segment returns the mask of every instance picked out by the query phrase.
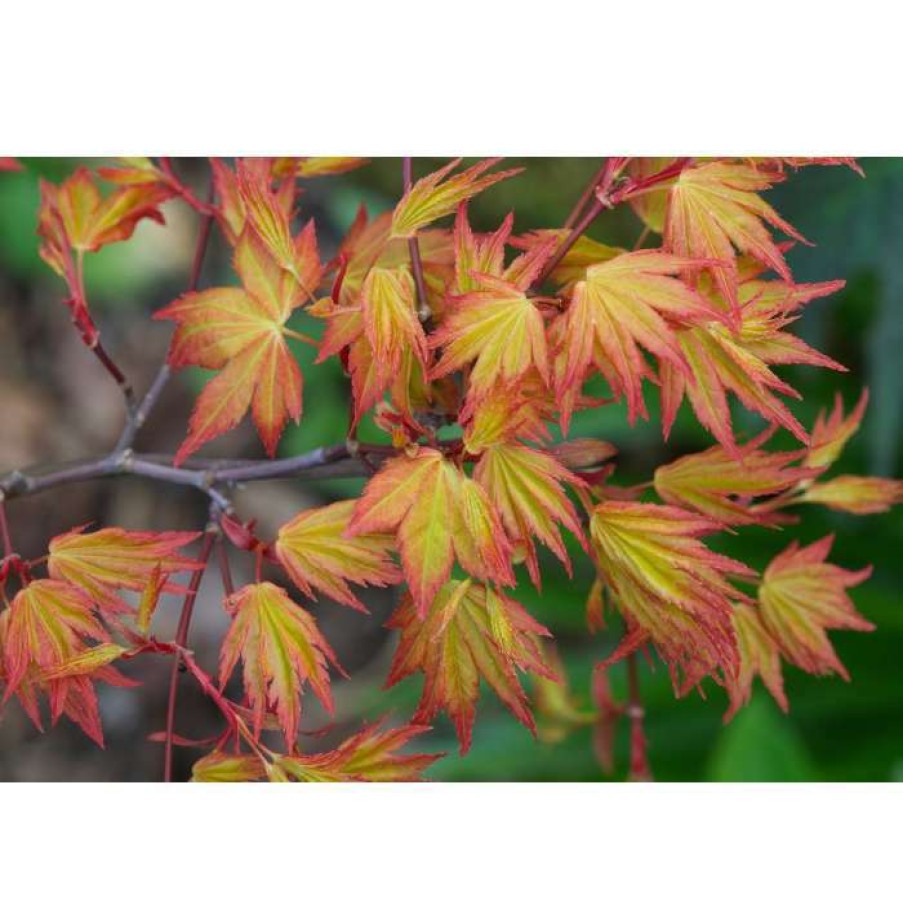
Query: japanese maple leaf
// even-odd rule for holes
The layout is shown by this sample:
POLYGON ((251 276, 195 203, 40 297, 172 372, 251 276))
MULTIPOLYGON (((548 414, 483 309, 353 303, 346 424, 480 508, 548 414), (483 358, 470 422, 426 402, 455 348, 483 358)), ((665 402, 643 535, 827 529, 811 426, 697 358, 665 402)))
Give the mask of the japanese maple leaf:
POLYGON ((41 722, 37 699, 38 690, 47 691, 52 724, 65 714, 81 727, 98 745, 104 746, 93 678, 120 685, 131 684, 108 665, 112 657, 103 655, 96 657, 79 670, 64 670, 74 660, 91 651, 88 641, 107 643, 110 637, 92 612, 93 601, 77 587, 61 580, 43 579, 33 581, 19 591, 4 614, 2 651, 7 685, 3 700, 4 704, 15 693, 32 721, 40 728, 41 722))
POLYGON ((440 710, 445 710, 455 724, 462 754, 469 748, 481 676, 519 721, 534 731, 534 723, 527 696, 517 679, 517 670, 534 673, 555 680, 555 675, 545 662, 538 638, 549 636, 548 631, 531 617, 517 602, 491 588, 465 580, 446 583, 432 598, 424 617, 409 598, 404 599, 387 624, 401 631, 399 645, 392 663, 387 686, 391 686, 410 674, 421 671, 425 674, 423 693, 413 721, 426 723, 433 720, 440 710))
POLYGON ((400 727, 383 729, 381 721, 364 728, 347 739, 336 749, 313 755, 279 757, 277 764, 289 777, 306 782, 342 781, 385 782, 402 782, 417 781, 422 778, 422 772, 442 756, 434 754, 403 754, 398 751, 416 737, 429 730, 428 726, 411 724, 400 727))
POLYGON ((259 239, 268 253, 281 269, 290 274, 304 293, 309 296, 316 288, 322 275, 313 220, 294 238, 290 232, 294 200, 294 184, 287 182, 281 194, 270 189, 270 172, 261 166, 239 161, 237 172, 237 190, 245 211, 246 223, 259 239))
POLYGON ((830 535, 803 548, 795 541, 771 561, 763 575, 758 594, 762 621, 788 661, 805 671, 818 675, 836 672, 848 681, 849 675, 837 656, 826 633, 827 629, 874 630, 873 626, 857 612, 846 590, 858 585, 868 578, 872 569, 867 567, 859 571, 849 571, 826 561, 835 537, 830 535))
POLYGON ((739 450, 733 434, 727 392, 733 393, 745 407, 758 413, 769 422, 782 426, 802 442, 808 444, 809 438, 804 428, 774 392, 779 392, 794 398, 800 397, 797 391, 775 375, 761 358, 743 344, 743 340, 719 322, 679 330, 677 336, 683 356, 689 367, 690 375, 664 361, 661 367, 663 432, 668 435, 681 402, 686 393, 700 423, 733 455, 738 456, 739 450))
POLYGON ((405 579, 419 611, 426 612, 436 592, 447 581, 456 558, 469 574, 506 585, 514 583, 510 560, 510 549, 498 514, 481 486, 465 475, 437 449, 418 448, 411 454, 389 459, 367 485, 362 496, 356 503, 346 535, 352 537, 370 533, 396 533, 405 579))
POLYGON ((500 514, 507 533, 514 543, 521 545, 525 549, 527 567, 534 584, 540 586, 540 572, 534 540, 538 539, 553 552, 571 574, 571 564, 557 525, 564 525, 586 550, 586 543, 578 516, 565 491, 565 485, 584 486, 583 481, 570 472, 549 453, 516 442, 494 444, 483 452, 474 470, 474 478, 485 490, 500 514))
POLYGON ((47 245, 41 256, 63 276, 57 257, 69 251, 93 252, 108 244, 128 239, 141 219, 149 218, 160 223, 165 222, 158 206, 173 195, 173 190, 159 184, 123 186, 103 197, 87 168, 79 168, 59 186, 41 182, 42 202, 39 214, 39 233, 47 245))
POLYGON ((718 262, 711 269, 712 276, 734 315, 735 323, 739 324, 738 278, 735 249, 760 261, 790 283, 792 276, 784 258, 764 223, 779 229, 799 241, 806 241, 793 227, 784 221, 758 193, 783 180, 781 173, 763 171, 744 163, 716 161, 683 168, 669 190, 664 227, 664 248, 677 255, 718 262))
POLYGON ((534 366, 546 384, 550 381, 549 357, 543 317, 533 300, 527 296, 526 290, 502 278, 476 273, 474 278, 480 288, 450 300, 445 318, 429 340, 430 348, 441 349, 441 358, 430 374, 432 379, 440 378, 473 362, 469 377, 469 391, 473 399, 480 400, 498 385, 510 385, 534 366))
POLYGON ((368 158, 352 157, 288 157, 276 159, 273 166, 274 175, 280 177, 313 178, 347 173, 363 166, 369 162, 368 158))
POLYGON ((428 354, 426 338, 415 308, 415 292, 413 279, 408 268, 387 269, 375 266, 366 277, 362 286, 360 299, 363 330, 370 346, 377 377, 384 385, 391 381, 401 365, 404 349, 410 348, 423 367, 427 366, 428 354))
POLYGON ((747 578, 754 574, 745 564, 710 551, 699 538, 720 529, 717 523, 676 507, 635 502, 606 500, 597 505, 592 513, 590 531, 602 576, 632 630, 615 658, 635 649, 650 638, 670 667, 677 692, 684 692, 719 667, 733 674, 737 668, 737 645, 732 623, 731 599, 746 598, 727 580, 729 576, 747 578), (678 672, 682 668, 686 676, 678 682, 678 672))
MULTIPOLYGON (((136 532, 114 527, 86 533, 84 525, 54 538, 49 545, 47 567, 51 577, 66 581, 80 588, 104 611, 131 611, 112 591, 122 589, 140 592, 157 579, 161 570, 168 574, 199 569, 200 565, 194 559, 178 554, 179 550, 199 537, 200 533, 178 532, 136 532)), ((179 588, 168 584, 164 588, 170 592, 179 588)))
POLYGON ((242 288, 215 288, 184 295, 154 315, 156 319, 168 319, 178 323, 167 358, 173 368, 193 365, 221 371, 204 388, 195 403, 188 435, 175 456, 177 465, 210 440, 235 427, 251 406, 254 420, 268 454, 273 456, 287 419, 300 420, 302 405, 302 374, 286 341, 286 335, 304 339, 286 326, 289 317, 306 299, 302 286, 275 261, 252 230, 247 229, 236 248, 234 265, 242 280, 242 288))
POLYGON ((225 685, 240 658, 242 662, 243 682, 254 716, 254 729, 257 734, 262 730, 267 709, 274 709, 289 748, 293 748, 301 714, 300 696, 308 683, 328 713, 334 712, 328 672, 329 663, 339 668, 334 652, 320 632, 312 616, 293 601, 282 588, 268 581, 246 586, 226 599, 223 605, 233 618, 221 648, 219 674, 220 685, 225 685))
POLYGON ((267 779, 267 770, 265 764, 256 754, 230 754, 216 750, 200 758, 193 764, 191 781, 202 783, 228 783, 257 781, 267 779))
POLYGON ((455 160, 439 170, 428 175, 415 182, 398 203, 392 217, 391 238, 410 237, 436 220, 455 212, 460 204, 492 185, 521 172, 521 168, 483 175, 500 160, 496 158, 485 160, 454 176, 446 178, 460 163, 460 159, 455 160))
POLYGON ((608 377, 616 395, 626 395, 629 419, 632 423, 638 414, 646 415, 642 395, 642 379, 648 372, 641 347, 685 372, 686 368, 673 324, 722 319, 723 314, 712 303, 689 288, 676 275, 698 268, 698 263, 655 251, 638 251, 619 255, 608 261, 591 265, 586 270, 586 278, 575 286, 564 320, 561 344, 566 351, 566 364, 558 386, 559 397, 582 382, 593 364, 608 377))
POLYGON ((317 589, 337 601, 362 611, 367 610, 351 591, 348 584, 384 586, 398 582, 401 574, 388 556, 394 545, 391 537, 383 534, 363 534, 350 537, 345 536, 355 502, 348 500, 302 512, 280 528, 274 548, 277 557, 295 584, 310 597, 317 589))
POLYGON ((757 497, 773 495, 787 490, 820 473, 818 469, 793 466, 806 454, 806 450, 776 453, 762 450, 761 446, 774 432, 769 430, 740 448, 737 456, 729 454, 722 446, 716 445, 702 452, 683 456, 669 464, 658 467, 655 472, 654 483, 656 491, 663 500, 673 505, 688 508, 725 525, 751 524, 762 521, 763 515, 749 508, 747 502, 757 497))
POLYGON ((780 647, 763 622, 759 606, 747 604, 737 604, 733 610, 733 622, 739 653, 739 668, 735 674, 726 673, 724 677, 730 704, 724 720, 729 721, 739 709, 748 703, 751 696, 753 679, 758 675, 782 710, 787 713, 789 706, 783 686, 780 647))
POLYGON ((883 513, 889 511, 892 506, 903 503, 903 481, 889 478, 850 475, 843 475, 827 481, 811 483, 797 500, 798 502, 820 504, 837 511, 860 515, 883 513))
POLYGON ((835 403, 830 415, 824 410, 820 411, 812 431, 809 450, 804 462, 808 467, 828 469, 840 456, 847 443, 858 431, 868 403, 869 395, 868 390, 864 389, 857 404, 848 416, 844 416, 842 399, 839 393, 835 396, 835 403))

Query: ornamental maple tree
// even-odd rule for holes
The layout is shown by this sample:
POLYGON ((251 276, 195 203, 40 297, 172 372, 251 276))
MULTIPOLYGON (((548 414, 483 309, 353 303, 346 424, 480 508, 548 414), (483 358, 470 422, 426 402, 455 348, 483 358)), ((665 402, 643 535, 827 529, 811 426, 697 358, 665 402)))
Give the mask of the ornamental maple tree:
POLYGON ((842 289, 843 282, 796 283, 786 259, 789 246, 805 240, 767 200, 768 190, 803 165, 858 166, 847 158, 608 158, 563 224, 517 233, 515 210, 488 232, 474 230, 468 205, 502 181, 514 186, 520 171, 491 158, 463 169, 457 160, 415 180, 411 158, 404 158, 395 208, 372 218, 364 206, 340 242, 324 241, 317 221, 302 214, 306 182, 365 166, 367 160, 334 157, 209 160, 209 192, 204 200, 167 159, 127 158, 42 185, 36 220, 42 258, 65 283, 60 292, 78 335, 123 392, 124 424, 117 446, 89 461, 0 476, 0 679, 3 706, 15 698, 38 729, 65 716, 104 745, 95 683, 135 687, 119 666, 139 655, 171 659, 170 695, 162 731, 164 778, 171 779, 174 745, 197 747, 194 781, 396 781, 426 777, 437 756, 409 748, 438 718, 451 718, 463 755, 471 745, 481 691, 493 693, 524 726, 547 739, 590 725, 601 770, 610 771, 619 723, 630 722, 629 777, 650 778, 638 668, 640 656, 665 664, 677 696, 697 690, 732 716, 748 702, 757 678, 786 712, 783 667, 849 678, 827 631, 872 629, 849 594, 871 574, 867 562, 841 567, 830 535, 802 546, 791 530, 812 504, 856 515, 878 514, 903 500, 903 481, 860 475, 828 475, 866 414, 867 391, 847 414, 840 398, 811 425, 793 413, 793 366, 847 369, 804 342, 790 329, 808 304, 842 289), (167 357, 149 390, 139 399, 93 317, 84 276, 86 256, 130 237, 141 220, 165 222, 164 203, 188 205, 200 220, 188 288, 155 311, 156 330, 174 323, 167 357), (328 599, 370 617, 357 591, 363 586, 396 587, 396 609, 384 626, 397 637, 387 685, 423 675, 418 708, 361 727, 325 752, 306 749, 301 717, 312 694, 329 716, 340 706, 332 683, 346 672, 309 609, 292 594, 328 599), (28 561, 15 551, 15 499, 67 483, 122 474, 191 488, 208 497, 211 518, 195 532, 141 532, 79 523, 47 541, 47 555, 28 561), (582 606, 599 651, 589 703, 572 693, 550 632, 517 597, 526 580, 540 590, 545 567, 572 568, 576 555, 589 562, 597 577, 557 603, 582 606), (250 481, 335 474, 367 478, 359 497, 299 511, 268 537, 235 513, 235 491, 250 481), (296 343, 316 346, 315 366, 336 358, 348 379, 348 415, 336 418, 335 443, 294 457, 276 457, 286 424, 304 422, 304 384, 296 343), (567 438, 574 419, 583 409, 620 403, 627 423, 660 419, 664 461, 639 485, 620 480, 617 450, 605 436, 567 438), (138 454, 132 446, 174 371, 191 367, 209 371, 176 453, 138 454), (229 618, 215 676, 198 664, 188 635, 202 577, 214 560, 222 574, 222 606, 229 618), (211 700, 223 722, 219 735, 203 739, 176 733, 178 689, 184 673, 211 700), (196 453, 250 414, 268 460, 197 459, 196 453), (643 231, 635 248, 608 247, 585 234, 598 217, 625 204, 643 231), (705 450, 674 457, 666 442, 683 401, 714 442, 705 450), (761 574, 744 561, 743 531, 765 528, 790 534, 761 574), (230 247, 233 281, 200 288, 202 264, 213 229, 230 247), (154 620, 162 594, 182 597, 176 635, 159 637, 154 620), (228 544, 250 558, 255 579, 236 588, 223 549, 228 544), (731 417, 737 404, 759 416, 765 427, 748 436, 731 417), (611 668, 628 669, 629 698, 617 701, 608 682, 611 668), (359 440, 365 421, 385 435, 379 444, 359 440))

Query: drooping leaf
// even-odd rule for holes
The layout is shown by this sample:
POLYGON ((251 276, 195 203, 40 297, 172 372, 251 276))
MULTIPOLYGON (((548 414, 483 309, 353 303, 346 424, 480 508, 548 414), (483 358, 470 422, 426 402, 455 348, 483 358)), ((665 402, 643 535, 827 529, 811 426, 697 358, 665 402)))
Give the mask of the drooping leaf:
POLYGON ((534 723, 527 696, 517 677, 517 669, 555 679, 554 673, 545 663, 538 637, 550 635, 543 626, 531 618, 519 604, 491 588, 467 580, 448 582, 434 595, 424 618, 419 614, 412 600, 406 596, 387 625, 401 630, 400 642, 388 677, 388 687, 418 670, 425 674, 423 694, 414 721, 428 724, 442 709, 448 713, 456 727, 462 753, 469 749, 481 677, 519 720, 533 731, 534 723))
POLYGON ((725 683, 731 705, 725 715, 725 721, 732 719, 738 710, 750 701, 753 680, 758 675, 783 711, 788 711, 789 706, 784 690, 779 646, 764 624, 758 606, 738 603, 733 610, 733 623, 737 639, 739 655, 739 668, 735 674, 725 673, 725 683))
POLYGON ((551 454, 519 443, 499 443, 488 448, 482 453, 474 471, 474 479, 483 487, 501 515, 506 531, 513 542, 522 544, 526 550, 526 562, 533 582, 538 586, 540 582, 540 572, 533 538, 547 545, 571 573, 570 561, 558 528, 559 524, 564 525, 586 549, 586 543, 578 516, 564 489, 565 485, 582 486, 583 482, 559 463, 551 454))
POLYGON ((103 738, 93 678, 121 684, 127 682, 110 667, 103 651, 95 654, 88 642, 109 643, 110 636, 94 615, 92 600, 75 585, 56 579, 34 580, 19 591, 4 614, 2 653, 7 686, 3 699, 4 704, 15 692, 32 721, 40 728, 41 722, 37 699, 39 690, 47 693, 52 724, 65 714, 99 745, 103 747, 103 738), (67 665, 81 660, 84 666, 71 673, 60 673, 67 665), (97 661, 91 662, 92 655, 100 655, 97 661))
POLYGON ((864 515, 888 512, 892 506, 903 503, 903 481, 894 479, 868 476, 843 475, 824 482, 816 482, 808 486, 797 502, 820 504, 835 510, 858 515, 864 515))
POLYGON ((158 579, 161 571, 167 574, 196 570, 201 566, 193 559, 179 554, 179 550, 197 539, 200 534, 184 532, 138 532, 112 527, 85 533, 85 527, 78 527, 51 540, 47 565, 50 577, 67 581, 80 588, 100 607, 110 611, 126 611, 130 610, 111 592, 122 588, 139 592, 158 579))
POLYGON ((401 782, 422 780, 422 772, 442 756, 434 754, 399 754, 399 750, 417 736, 429 730, 427 726, 410 724, 402 727, 383 729, 381 723, 377 722, 364 728, 350 737, 334 750, 314 755, 281 757, 278 763, 290 777, 300 781, 312 782, 335 781, 401 782))
POLYGON ((805 455, 805 451, 773 453, 762 450, 761 446, 772 433, 768 431, 740 448, 737 456, 730 455, 722 446, 716 445, 702 452, 683 456, 655 470, 654 484, 656 491, 666 503, 690 509, 725 525, 749 524, 762 521, 762 515, 751 509, 747 503, 756 498, 780 493, 817 474, 815 469, 793 466, 805 455))
POLYGON ((635 649, 645 639, 651 639, 670 668, 676 688, 682 693, 718 668, 735 674, 738 664, 737 644, 732 622, 731 600, 746 598, 728 581, 728 577, 750 578, 754 573, 742 563, 710 551, 699 539, 720 529, 716 523, 676 507, 610 500, 599 503, 592 513, 590 531, 603 579, 632 631, 621 647, 621 656, 635 649), (678 679, 680 668, 684 673, 683 681, 678 679))
POLYGON ((278 559, 300 590, 312 597, 317 589, 337 601, 363 611, 367 611, 349 588, 348 582, 364 585, 385 586, 400 580, 400 573, 389 557, 393 544, 391 537, 384 534, 362 534, 350 537, 346 535, 355 501, 349 500, 302 512, 280 528, 274 547, 278 559))
POLYGON ((226 599, 224 604, 233 619, 221 648, 219 678, 221 685, 226 683, 241 658, 244 684, 254 715, 254 731, 259 734, 267 711, 271 708, 275 711, 289 748, 293 746, 298 729, 301 712, 300 696, 308 683, 328 713, 332 713, 333 705, 328 672, 329 664, 339 667, 333 651, 320 632, 312 616, 291 600, 284 589, 269 582, 247 585, 226 599))

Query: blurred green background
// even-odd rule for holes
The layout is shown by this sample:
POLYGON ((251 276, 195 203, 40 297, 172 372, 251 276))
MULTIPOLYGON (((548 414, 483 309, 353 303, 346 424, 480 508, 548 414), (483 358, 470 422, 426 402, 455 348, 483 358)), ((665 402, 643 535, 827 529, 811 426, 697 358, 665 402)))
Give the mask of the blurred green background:
MULTIPOLYGON (((697 695, 675 701, 665 669, 641 666, 651 768, 659 780, 897 780, 903 773, 903 511, 861 519, 811 508, 794 534, 806 542, 836 532, 835 562, 850 569, 874 563, 874 577, 853 592, 856 605, 878 628, 872 634, 834 633, 832 639, 853 680, 819 679, 784 667, 791 712, 786 718, 762 688, 728 726, 721 724, 726 702, 724 691, 708 682, 706 700, 697 695)), ((785 374, 805 397, 791 409, 808 426, 840 391, 848 411, 866 383, 873 394, 863 427, 835 471, 900 476, 903 428, 903 159, 866 159, 864 180, 847 169, 814 167, 791 174, 767 199, 815 245, 793 248, 788 257, 799 282, 846 278, 846 290, 812 304, 797 327, 806 340, 851 368, 848 375, 799 367, 785 374)), ((9 399, 0 426, 0 470, 99 453, 120 428, 118 401, 71 334, 61 302, 63 285, 38 257, 34 229, 40 176, 58 182, 79 161, 35 158, 22 173, 0 173, 0 399, 9 399)), ((167 206, 168 227, 142 223, 132 241, 105 249, 87 264, 89 295, 110 350, 130 367, 139 390, 146 386, 166 349, 169 327, 148 322, 149 313, 182 292, 193 247, 195 215, 176 203, 167 206)), ((7 717, 0 724, 0 778, 155 778, 159 755, 141 737, 160 727, 156 700, 126 709, 119 689, 101 698, 117 765, 96 751, 68 727, 43 737, 7 717), (62 744, 44 771, 22 765, 36 750, 62 744)), ((449 753, 428 774, 442 780, 600 780, 588 728, 576 729, 557 742, 539 742, 486 693, 479 708, 471 753, 459 757, 450 724, 442 717, 420 747, 449 753)), ((324 603, 315 610, 332 642, 346 638, 343 660, 354 678, 339 690, 339 717, 347 728, 391 709, 399 719, 411 715, 420 692, 419 680, 409 679, 386 694, 380 689, 391 653, 378 619, 391 609, 391 598, 373 600, 374 618, 363 628, 360 616, 324 603)), ((123 497, 107 485, 57 503, 44 497, 9 508, 14 527, 36 556, 52 533, 91 519, 137 528, 197 528, 204 506, 177 492, 172 508, 164 510, 146 488, 123 497)), ((559 226, 599 162, 594 159, 535 159, 506 161, 526 167, 523 175, 491 188, 471 205, 475 228, 494 228, 511 208, 516 211, 515 231, 559 226)), ((592 665, 612 649, 620 628, 592 638, 584 628, 584 601, 593 573, 576 546, 572 580, 554 559, 547 559, 541 596, 526 582, 514 594, 555 634, 574 693, 587 701, 592 665)), ((322 251, 328 258, 362 202, 374 214, 394 206, 400 191, 400 160, 383 158, 354 173, 308 182, 300 199, 301 217, 316 216, 322 251)), ((651 394, 652 420, 629 429, 622 405, 579 414, 571 434, 607 438, 622 450, 621 481, 646 481, 657 463, 712 444, 684 407, 668 444, 663 444, 651 394)), ((343 437, 347 384, 335 360, 314 368, 311 348, 298 351, 305 378, 305 412, 301 425, 287 429, 280 452, 291 455, 343 437)), ((172 450, 180 439, 201 374, 181 374, 142 439, 145 449, 172 450)), ((787 532, 750 529, 723 546, 758 569, 791 541, 787 532)), ((599 219, 589 234, 608 243, 631 247, 642 229, 630 210, 617 210, 599 219)), ((332 481, 299 489, 298 503, 314 504, 359 492, 361 481, 332 481)), ((214 241, 201 285, 232 281, 227 248, 214 241)), ((250 430, 241 431, 210 448, 211 453, 257 455, 261 452, 250 430)), ((262 490, 240 502, 250 515, 285 503, 262 490)), ((181 160, 176 167, 203 190, 204 161, 181 160)), ((615 779, 626 772, 626 725, 621 725, 615 779)), ((762 424, 738 408, 736 426, 752 436, 762 424)), ((625 695, 625 674, 619 666, 611 671, 615 694, 625 695)), ((416 160, 415 171, 421 175, 446 161, 416 160)), ((211 717, 204 700, 194 699, 200 722, 211 717)), ((159 679, 150 674, 147 685, 156 693, 159 679)), ((190 766, 190 754, 179 761, 184 773, 190 766)), ((309 727, 323 724, 314 710, 309 727)))

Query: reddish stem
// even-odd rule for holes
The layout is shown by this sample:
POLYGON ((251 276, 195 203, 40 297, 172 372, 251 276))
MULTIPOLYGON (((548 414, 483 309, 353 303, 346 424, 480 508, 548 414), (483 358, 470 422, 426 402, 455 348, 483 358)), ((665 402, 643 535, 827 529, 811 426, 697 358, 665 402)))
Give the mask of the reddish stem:
POLYGON ((645 713, 643 708, 639 682, 637 653, 631 653, 627 659, 628 689, 629 700, 626 713, 631 723, 629 780, 638 781, 648 781, 653 780, 647 757, 644 724, 645 713))
POLYGON ((596 187, 604 176, 607 166, 607 160, 601 164, 601 165, 587 185, 577 202, 572 209, 563 226, 564 229, 571 229, 593 195, 596 187))
POLYGON ((172 761, 176 703, 178 691, 178 681, 180 666, 186 657, 181 650, 186 647, 195 600, 216 535, 212 530, 208 530, 204 536, 197 561, 203 566, 193 573, 187 591, 176 632, 174 644, 181 649, 174 656, 171 669, 166 720, 166 736, 164 752, 164 782, 172 781, 172 761))

